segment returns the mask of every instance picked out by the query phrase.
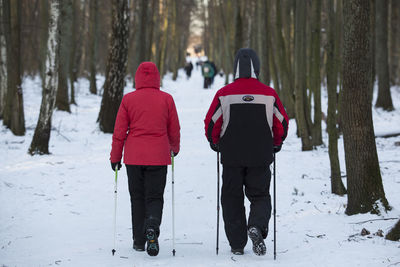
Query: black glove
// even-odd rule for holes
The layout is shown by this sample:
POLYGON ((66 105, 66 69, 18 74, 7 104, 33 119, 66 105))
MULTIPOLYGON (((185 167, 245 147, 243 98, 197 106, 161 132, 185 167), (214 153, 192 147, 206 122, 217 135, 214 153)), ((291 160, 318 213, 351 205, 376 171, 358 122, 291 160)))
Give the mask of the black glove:
POLYGON ((171 155, 174 157, 176 157, 177 156, 179 152, 177 152, 171 151, 171 155))
POLYGON ((282 145, 274 145, 273 150, 274 153, 278 153, 281 149, 282 145))
POLYGON ((117 170, 120 170, 121 166, 122 168, 121 162, 117 162, 115 163, 111 162, 111 167, 114 172, 116 167, 119 169, 117 170))
POLYGON ((214 144, 213 142, 208 143, 210 144, 210 147, 213 151, 218 152, 219 152, 219 145, 218 144, 214 144))

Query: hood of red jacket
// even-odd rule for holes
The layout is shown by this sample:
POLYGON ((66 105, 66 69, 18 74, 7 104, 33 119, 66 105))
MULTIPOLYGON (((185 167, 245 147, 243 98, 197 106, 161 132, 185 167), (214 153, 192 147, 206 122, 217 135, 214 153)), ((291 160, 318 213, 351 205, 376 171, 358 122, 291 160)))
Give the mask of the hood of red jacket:
POLYGON ((157 66, 152 62, 144 62, 139 65, 139 66, 136 72, 135 77, 135 87, 136 89, 147 88, 155 88, 159 89, 160 87, 160 75, 157 66))

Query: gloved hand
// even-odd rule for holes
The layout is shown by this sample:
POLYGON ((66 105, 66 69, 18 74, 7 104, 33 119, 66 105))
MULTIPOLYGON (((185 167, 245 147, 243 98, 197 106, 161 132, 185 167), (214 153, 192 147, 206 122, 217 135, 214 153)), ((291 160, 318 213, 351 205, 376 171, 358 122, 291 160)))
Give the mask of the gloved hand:
POLYGON ((210 144, 210 147, 213 151, 218 152, 219 152, 219 145, 218 144, 214 144, 213 142, 208 143, 210 144))
POLYGON ((121 166, 122 168, 121 162, 114 162, 116 163, 111 162, 111 167, 114 172, 116 167, 119 169, 117 170, 120 170, 121 166))
POLYGON ((174 157, 176 157, 177 156, 179 152, 177 152, 171 151, 171 155, 174 157))
POLYGON ((273 150, 274 153, 277 153, 281 150, 282 144, 280 145, 274 145, 273 150))

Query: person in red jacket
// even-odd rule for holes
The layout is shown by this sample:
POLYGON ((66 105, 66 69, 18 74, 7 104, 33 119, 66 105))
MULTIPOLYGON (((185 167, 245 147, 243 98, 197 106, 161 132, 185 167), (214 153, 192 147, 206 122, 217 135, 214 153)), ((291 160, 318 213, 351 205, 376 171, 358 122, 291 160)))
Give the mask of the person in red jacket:
POLYGON ((268 233, 268 225, 271 214, 271 200, 269 192, 271 173, 269 167, 273 160, 273 153, 279 152, 288 130, 288 117, 280 100, 274 89, 261 83, 258 79, 260 71, 259 59, 254 50, 247 48, 242 48, 236 54, 234 66, 234 82, 225 86, 217 92, 212 102, 205 119, 205 133, 211 147, 214 151, 221 152, 221 161, 223 165, 221 201, 226 234, 230 244, 232 253, 242 256, 248 235, 253 243, 253 250, 256 255, 265 255, 266 249, 264 241, 268 233), (251 204, 249 217, 246 223, 243 187, 245 193, 251 204))
POLYGON ((133 248, 138 251, 143 251, 147 240, 147 253, 152 256, 156 256, 159 251, 158 237, 160 232, 159 227, 161 223, 163 204, 163 195, 166 183, 167 165, 171 165, 171 155, 176 156, 180 149, 180 125, 174 101, 171 95, 160 90, 160 77, 159 72, 155 64, 151 62, 142 62, 136 71, 135 80, 136 90, 124 96, 119 108, 112 137, 111 166, 113 170, 121 168, 122 151, 124 150, 124 161, 127 171, 131 203, 133 243, 133 248))

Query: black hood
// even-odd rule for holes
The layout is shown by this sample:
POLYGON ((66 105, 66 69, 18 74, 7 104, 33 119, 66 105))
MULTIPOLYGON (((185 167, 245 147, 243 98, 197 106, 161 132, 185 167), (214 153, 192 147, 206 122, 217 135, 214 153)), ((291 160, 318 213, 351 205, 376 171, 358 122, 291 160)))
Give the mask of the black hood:
POLYGON ((258 57, 255 51, 249 48, 242 48, 240 49, 239 49, 236 55, 234 63, 234 79, 243 78, 254 78, 258 79, 260 71, 260 62, 258 57))

